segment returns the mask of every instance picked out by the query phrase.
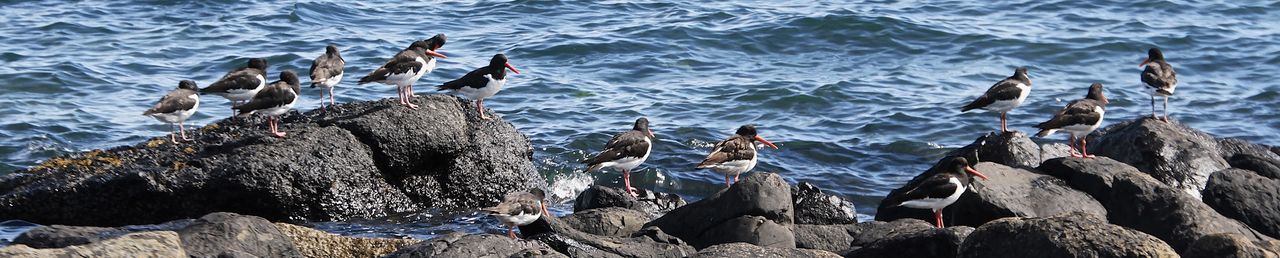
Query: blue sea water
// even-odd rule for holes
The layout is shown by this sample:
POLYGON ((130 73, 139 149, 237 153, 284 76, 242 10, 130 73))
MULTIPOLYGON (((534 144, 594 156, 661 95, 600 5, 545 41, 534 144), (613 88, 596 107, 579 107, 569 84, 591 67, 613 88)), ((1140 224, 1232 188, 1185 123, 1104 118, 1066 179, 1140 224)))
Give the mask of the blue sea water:
MULTIPOLYGON (((983 112, 960 113, 959 107, 1020 66, 1029 66, 1034 89, 1025 105, 1010 113, 1010 127, 1024 132, 1072 99, 1081 98, 1090 83, 1102 82, 1110 99, 1107 124, 1150 114, 1149 97, 1141 90, 1138 65, 1149 47, 1159 46, 1179 73, 1180 85, 1169 106, 1174 118, 1211 134, 1273 145, 1280 145, 1280 18, 1280 2, 1092 1, 797 1, 793 2, 615 1, 359 2, 173 1, 0 1, 0 157, 0 174, 23 168, 59 154, 137 143, 166 133, 168 126, 140 114, 180 80, 191 79, 204 87, 251 57, 266 57, 273 75, 284 68, 305 71, 327 43, 339 45, 347 62, 347 79, 337 88, 339 102, 394 97, 394 88, 382 85, 356 86, 355 80, 413 41, 444 32, 451 39, 441 51, 450 56, 418 83, 432 86, 485 64, 494 53, 505 53, 523 73, 512 76, 506 89, 485 104, 532 138, 536 162, 561 201, 592 183, 620 185, 618 173, 582 175, 578 161, 599 150, 611 135, 627 129, 638 116, 648 117, 658 138, 652 157, 633 179, 636 186, 698 198, 722 188, 722 177, 692 168, 715 142, 730 135, 739 125, 752 124, 782 149, 763 151, 757 171, 777 172, 791 182, 806 181, 853 201, 865 220, 886 193, 928 167, 943 154, 997 128, 997 115, 983 112)), ((425 211, 415 216, 363 222, 319 222, 313 225, 342 234, 427 238, 445 231, 498 231, 493 221, 470 212, 425 211)), ((226 99, 207 97, 190 124, 203 125, 231 115, 226 99)), ((297 107, 306 110, 318 107, 319 90, 304 88, 306 98, 297 107)), ((554 210, 568 213, 572 208, 562 203, 554 210)), ((1061 135, 1040 142, 1062 141, 1061 135)))

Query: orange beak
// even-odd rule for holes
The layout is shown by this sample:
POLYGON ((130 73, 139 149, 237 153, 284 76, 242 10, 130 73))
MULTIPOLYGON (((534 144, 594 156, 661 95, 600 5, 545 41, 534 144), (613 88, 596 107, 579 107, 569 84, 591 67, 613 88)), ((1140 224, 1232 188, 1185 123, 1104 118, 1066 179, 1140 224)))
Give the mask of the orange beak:
POLYGON ((1146 65, 1151 61, 1150 58, 1146 58, 1148 59, 1144 59, 1139 65, 1139 67, 1142 67, 1146 65))
POLYGON ((647 131, 648 135, 648 136, 652 138, 656 138, 656 137, 652 130, 651 129, 647 131))
POLYGON ((447 58, 446 56, 433 50, 427 50, 426 49, 425 54, 433 56, 440 58, 447 58))
POLYGON ((984 180, 986 180, 989 178, 988 177, 971 167, 966 166, 965 169, 965 171, 978 177, 984 180))
POLYGON ((778 149, 778 147, 774 144, 768 141, 760 136, 756 135, 754 139, 774 149, 778 149))
POLYGON ((506 63, 505 66, 513 72, 517 74, 520 74, 520 72, 513 66, 509 63, 506 63))

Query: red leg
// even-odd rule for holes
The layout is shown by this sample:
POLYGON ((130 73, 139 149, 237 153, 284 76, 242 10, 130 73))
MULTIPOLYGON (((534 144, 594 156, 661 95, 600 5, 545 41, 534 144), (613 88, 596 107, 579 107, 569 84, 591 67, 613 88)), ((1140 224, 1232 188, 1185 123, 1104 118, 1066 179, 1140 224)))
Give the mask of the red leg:
POLYGON ((1004 133, 1008 132, 1007 127, 1006 116, 1006 112, 1002 112, 1001 115, 1001 132, 1004 133))
POLYGON ((269 118, 272 134, 276 137, 280 138, 284 138, 286 134, 287 133, 281 132, 279 131, 278 126, 278 122, 279 118, 274 116, 273 116, 269 118))
POLYGON ((629 178, 630 172, 629 170, 623 170, 623 174, 624 186, 628 194, 635 196, 635 194, 632 189, 629 178))
POLYGON ((517 238, 514 232, 514 226, 509 226, 508 233, 509 237, 512 239, 517 239, 517 238))
POLYGON ((477 109, 479 113, 482 120, 492 120, 486 116, 484 110, 483 103, 483 99, 478 99, 476 100, 477 104, 477 109))
POLYGON ((412 101, 413 94, 412 91, 412 84, 411 84, 406 87, 405 92, 405 102, 406 106, 412 109, 417 109, 418 105, 413 104, 412 101))
POLYGON ((940 209, 936 209, 935 212, 935 216, 936 224, 937 228, 945 228, 942 216, 942 213, 940 209))
POLYGON ((1082 157, 1089 158, 1093 158, 1093 156, 1088 154, 1087 149, 1087 136, 1085 137, 1080 137, 1080 147, 1082 151, 1082 157))
POLYGON ((731 186, 731 184, 729 175, 726 174, 725 177, 725 182, 727 187, 731 186))
POLYGON ((738 179, 741 174, 742 173, 739 173, 734 175, 733 181, 735 184, 737 180, 738 182, 738 179))
POLYGON ((170 132, 171 143, 177 144, 178 143, 175 137, 175 133, 173 131, 173 124, 170 124, 170 126, 171 134, 170 132))
MULTIPOLYGON (((328 106, 332 107, 335 104, 333 91, 335 87, 330 87, 329 89, 330 105, 328 106)), ((321 101, 323 101, 322 99, 321 101)))
POLYGON ((1072 134, 1070 135, 1069 136, 1069 147, 1070 145, 1069 153, 1071 157, 1077 157, 1077 154, 1078 150, 1076 137, 1072 134))
POLYGON ((191 139, 186 136, 185 133, 184 121, 183 121, 179 123, 179 132, 182 137, 183 140, 186 141, 190 141, 191 139))

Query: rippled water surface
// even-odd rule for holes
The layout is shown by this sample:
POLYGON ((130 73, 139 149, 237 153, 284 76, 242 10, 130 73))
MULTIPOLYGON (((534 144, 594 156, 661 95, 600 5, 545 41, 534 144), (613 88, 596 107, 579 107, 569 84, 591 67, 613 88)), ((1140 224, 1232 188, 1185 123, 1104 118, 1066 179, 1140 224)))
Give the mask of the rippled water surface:
MULTIPOLYGON (((782 149, 763 151, 757 171, 776 171, 791 181, 808 181, 854 201, 865 218, 884 194, 925 169, 943 154, 997 127, 996 114, 958 112, 959 107, 1020 66, 1029 66, 1035 89, 1025 105, 1010 113, 1011 127, 1027 132, 1067 101, 1082 97, 1089 83, 1102 82, 1111 101, 1107 124, 1149 113, 1148 98, 1140 89, 1138 64, 1149 47, 1160 46, 1180 74, 1180 87, 1171 102, 1172 117, 1212 134, 1280 145, 1280 85, 1280 2, 1196 3, 1161 1, 1122 1, 1112 2, 1050 0, 1019 2, 964 1, 776 2, 703 3, 699 1, 619 2, 528 1, 460 3, 263 3, 254 1, 0 2, 0 104, 0 172, 21 169, 57 154, 130 144, 166 134, 167 126, 140 114, 182 79, 194 79, 203 87, 251 57, 267 57, 271 75, 284 68, 304 71, 327 43, 341 46, 348 76, 337 91, 340 102, 392 97, 395 89, 382 85, 355 86, 355 81, 412 41, 445 32, 451 41, 440 51, 450 56, 418 84, 435 85, 485 64, 494 53, 505 53, 522 72, 486 104, 533 139, 537 164, 562 199, 592 183, 620 185, 617 173, 582 175, 577 161, 600 149, 612 134, 628 129, 636 117, 648 116, 658 137, 654 154, 635 178, 637 186, 699 198, 722 187, 722 177, 692 168, 714 144, 742 124, 754 124, 782 149)), ((449 230, 498 232, 492 220, 472 213, 428 213, 383 221, 315 224, 328 230, 349 234, 424 238, 449 230)), ((207 97, 191 124, 206 124, 230 115, 226 99, 207 97)), ((297 107, 315 109, 319 90, 304 88, 307 97, 297 107)), ((568 213, 572 208, 562 203, 556 210, 568 213)), ((1039 141, 1061 141, 1060 136, 1039 141)))

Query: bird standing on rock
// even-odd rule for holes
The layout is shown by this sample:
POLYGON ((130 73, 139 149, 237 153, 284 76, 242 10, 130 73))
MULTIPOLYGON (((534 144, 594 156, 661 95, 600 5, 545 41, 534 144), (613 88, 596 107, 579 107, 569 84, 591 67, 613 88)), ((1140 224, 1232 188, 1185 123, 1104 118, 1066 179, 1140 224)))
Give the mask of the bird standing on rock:
POLYGON ((982 109, 1000 113, 1000 128, 1002 133, 1009 132, 1007 128, 1007 112, 1022 104, 1030 92, 1032 83, 1028 76, 1027 67, 1020 67, 1016 69, 1015 74, 998 82, 992 86, 982 95, 972 102, 962 107, 962 112, 974 109, 982 109))
POLYGON ((436 58, 446 58, 446 56, 435 51, 445 44, 446 38, 445 34, 438 34, 429 39, 414 42, 409 47, 395 55, 383 65, 359 80, 358 84, 363 84, 371 82, 376 82, 391 85, 396 85, 400 104, 416 110, 418 106, 412 103, 413 89, 411 85, 424 75, 431 72, 436 67, 436 58))
POLYGON ((1168 98, 1173 95, 1177 85, 1177 75, 1172 66, 1166 62, 1161 50, 1157 48, 1151 48, 1148 52, 1148 57, 1140 63, 1140 67, 1145 66, 1141 76, 1141 80, 1144 84, 1146 89, 1151 96, 1152 117, 1168 121, 1168 98), (1164 97, 1163 117, 1157 116, 1155 106, 1155 96, 1160 96, 1164 97))
POLYGON ((329 96, 329 105, 331 106, 335 104, 333 93, 333 89, 343 78, 345 64, 345 60, 342 58, 336 45, 330 45, 326 46, 326 52, 320 56, 313 60, 310 70, 311 88, 321 87, 321 99, 320 97, 321 110, 325 110, 324 97, 326 90, 329 96))
POLYGON ((506 68, 517 74, 521 73, 516 68, 509 63, 507 57, 503 54, 496 54, 491 60, 488 66, 478 68, 455 80, 443 83, 436 88, 439 90, 452 90, 461 93, 471 99, 475 100, 477 105, 477 110, 481 119, 486 120, 490 119, 484 115, 483 99, 494 96, 505 85, 506 79, 506 68))
POLYGON ((944 228, 942 210, 946 207, 958 200, 972 182, 972 176, 976 176, 986 181, 986 176, 969 166, 967 160, 962 157, 951 157, 939 171, 920 182, 906 192, 892 199, 884 200, 894 206, 902 206, 920 209, 931 209, 935 215, 935 224, 937 228, 944 228))
POLYGON ((241 104, 253 98, 267 83, 266 76, 267 63, 265 59, 259 58, 253 58, 248 61, 247 67, 237 69, 227 73, 222 78, 206 87, 198 91, 203 94, 212 94, 221 96, 231 101, 233 107, 241 104))
POLYGON ((1085 98, 1072 101, 1049 120, 1034 127, 1042 129, 1036 136, 1045 137, 1059 130, 1070 132, 1069 143, 1072 149, 1071 156, 1076 157, 1076 151, 1081 153, 1080 157, 1093 158, 1087 151, 1087 139, 1088 134, 1100 127, 1105 114, 1105 107, 1109 102, 1103 93, 1103 84, 1094 82, 1089 88, 1085 98), (1077 148, 1077 137, 1079 141, 1077 148))
POLYGON ((514 232, 515 227, 528 225, 538 220, 544 214, 549 214, 546 209, 544 201, 545 197, 545 191, 535 188, 525 192, 510 193, 504 196, 504 200, 495 206, 491 207, 483 208, 482 211, 487 213, 494 217, 508 227, 508 235, 513 239, 517 238, 514 232))
POLYGON ((178 88, 168 93, 164 96, 150 109, 143 113, 144 116, 150 116, 158 120, 171 124, 171 132, 170 137, 172 142, 176 144, 178 142, 174 135, 181 134, 183 142, 191 140, 185 134, 184 122, 198 110, 200 100, 197 92, 198 88, 195 82, 190 80, 182 80, 179 84, 178 88), (178 132, 176 133, 172 132, 173 124, 177 124, 178 132))
POLYGON ((291 70, 287 70, 280 73, 278 81, 273 82, 255 95, 252 100, 244 104, 233 107, 241 112, 241 116, 248 116, 258 112, 268 116, 269 129, 272 135, 276 137, 282 138, 287 134, 278 130, 278 124, 279 116, 291 110, 299 97, 300 87, 300 81, 298 76, 291 70))
POLYGON ((629 179, 631 171, 646 161, 649 156, 652 146, 653 133, 649 128, 649 121, 642 117, 635 121, 632 130, 615 135, 606 145, 602 151, 584 162, 588 165, 587 172, 593 171, 605 168, 615 168, 621 170, 623 176, 624 186, 628 194, 634 195, 629 179))
POLYGON ((731 186, 732 183, 737 181, 739 175, 752 170, 757 163, 757 151, 754 142, 760 142, 777 150, 778 147, 757 134, 756 128, 751 125, 744 125, 739 128, 734 135, 716 144, 710 154, 700 163, 695 167, 698 169, 710 169, 725 176, 725 180, 726 186, 731 186), (729 180, 732 175, 732 182, 729 180))

